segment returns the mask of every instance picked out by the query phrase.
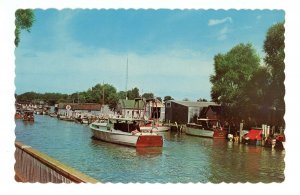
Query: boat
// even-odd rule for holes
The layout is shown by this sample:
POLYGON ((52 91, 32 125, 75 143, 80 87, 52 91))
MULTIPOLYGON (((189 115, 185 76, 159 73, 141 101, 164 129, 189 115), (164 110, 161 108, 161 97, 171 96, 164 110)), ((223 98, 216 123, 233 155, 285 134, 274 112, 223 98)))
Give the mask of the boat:
POLYGON ((185 126, 187 127, 185 132, 188 136, 189 135, 204 137, 219 139, 226 139, 227 131, 221 127, 221 125, 220 121, 216 119, 198 118, 196 123, 189 123, 185 126))
POLYGON ((141 131, 145 132, 147 131, 160 132, 169 131, 170 129, 170 127, 168 126, 166 126, 153 120, 149 120, 145 121, 144 125, 140 126, 141 131))
POLYGON ((49 116, 52 117, 56 117, 56 119, 58 115, 56 114, 58 113, 49 113, 49 116))
POLYGON ((258 145, 262 145, 262 141, 263 137, 262 132, 263 134, 263 130, 259 128, 252 128, 249 132, 242 136, 242 142, 243 144, 258 145))
POLYGON ((58 115, 58 119, 65 121, 74 122, 74 118, 71 117, 66 115, 58 115))
POLYGON ((29 111, 24 111, 23 120, 24 121, 29 121, 33 122, 34 120, 34 111, 30 111, 28 110, 29 111))
POLYGON ((274 149, 284 150, 285 148, 285 139, 284 135, 277 135, 272 137, 270 136, 265 140, 264 147, 268 147, 274 149))
POLYGON ((91 123, 89 126, 92 132, 94 138, 104 141, 123 145, 137 147, 163 147, 163 137, 153 132, 140 132, 138 123, 142 121, 138 119, 126 118, 110 118, 106 120, 102 120, 95 122, 91 123))
POLYGON ((21 111, 20 110, 16 110, 15 117, 15 119, 23 119, 23 115, 21 111))

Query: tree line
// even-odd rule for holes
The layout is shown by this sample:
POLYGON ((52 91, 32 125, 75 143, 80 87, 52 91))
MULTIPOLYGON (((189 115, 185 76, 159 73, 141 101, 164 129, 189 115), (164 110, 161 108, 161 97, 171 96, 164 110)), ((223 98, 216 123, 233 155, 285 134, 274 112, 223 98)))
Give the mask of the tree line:
POLYGON ((145 99, 155 98, 161 101, 174 100, 171 96, 165 96, 163 100, 161 97, 155 97, 154 93, 146 93, 140 94, 139 89, 136 87, 126 92, 124 91, 120 91, 118 92, 114 86, 106 83, 107 84, 97 84, 91 88, 85 91, 72 93, 73 94, 53 93, 45 93, 27 92, 19 95, 15 94, 16 102, 19 103, 28 103, 39 104, 41 101, 50 105, 53 105, 59 103, 92 103, 107 104, 110 109, 114 110, 117 106, 119 99, 126 99, 133 100, 136 98, 147 98, 145 99))

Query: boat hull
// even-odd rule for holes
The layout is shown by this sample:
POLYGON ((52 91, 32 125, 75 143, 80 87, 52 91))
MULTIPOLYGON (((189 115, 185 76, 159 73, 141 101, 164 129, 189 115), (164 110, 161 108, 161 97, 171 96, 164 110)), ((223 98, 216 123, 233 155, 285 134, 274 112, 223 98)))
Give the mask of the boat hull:
POLYGON ((226 139, 227 132, 223 130, 211 130, 203 129, 202 127, 195 124, 189 124, 188 123, 187 128, 185 133, 189 135, 204 137, 218 139, 226 139))
POLYGON ((204 137, 213 138, 214 132, 214 131, 209 130, 199 129, 191 127, 187 127, 185 133, 189 135, 204 137))

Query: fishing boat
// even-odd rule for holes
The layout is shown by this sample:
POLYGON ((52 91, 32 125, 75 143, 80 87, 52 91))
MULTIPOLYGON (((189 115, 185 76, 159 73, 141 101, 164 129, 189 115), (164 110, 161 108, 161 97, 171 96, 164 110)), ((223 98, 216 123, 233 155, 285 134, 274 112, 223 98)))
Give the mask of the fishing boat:
POLYGON ((104 141, 123 145, 137 147, 163 147, 163 137, 153 132, 141 132, 138 124, 142 121, 138 119, 124 118, 109 118, 109 119, 91 123, 89 126, 92 132, 94 138, 104 141))
POLYGON ((196 123, 188 123, 186 126, 186 134, 189 135, 204 137, 220 139, 225 139, 226 137, 227 131, 225 130, 221 127, 221 123, 216 119, 198 118, 196 123))

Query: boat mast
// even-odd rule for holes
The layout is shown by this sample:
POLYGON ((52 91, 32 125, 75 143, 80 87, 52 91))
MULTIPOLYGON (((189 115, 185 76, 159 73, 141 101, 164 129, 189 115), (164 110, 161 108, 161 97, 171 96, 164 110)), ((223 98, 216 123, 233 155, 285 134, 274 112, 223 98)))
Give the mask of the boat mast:
POLYGON ((102 90, 102 112, 104 115, 104 99, 105 95, 104 90, 104 82, 103 80, 103 83, 102 87, 103 85, 102 90))
POLYGON ((127 59, 126 70, 126 78, 125 87, 126 97, 126 101, 128 98, 128 93, 127 95, 128 91, 127 93, 128 78, 128 57, 127 55, 127 59))

